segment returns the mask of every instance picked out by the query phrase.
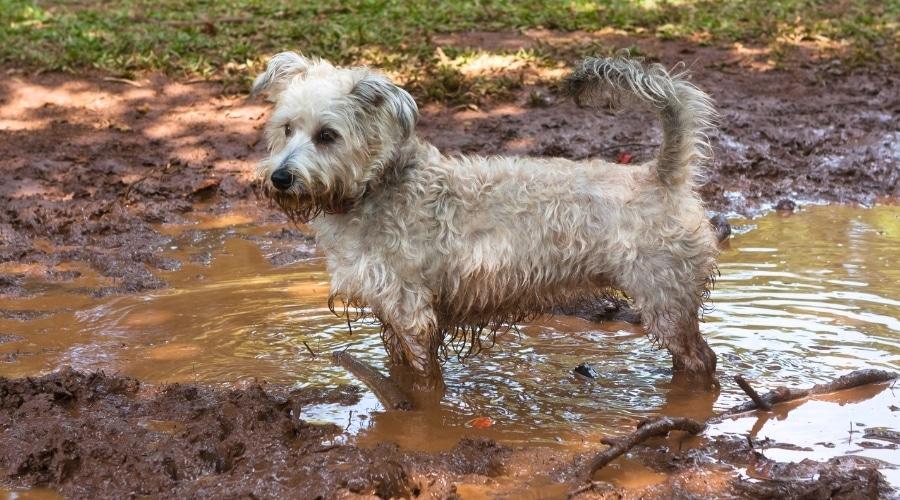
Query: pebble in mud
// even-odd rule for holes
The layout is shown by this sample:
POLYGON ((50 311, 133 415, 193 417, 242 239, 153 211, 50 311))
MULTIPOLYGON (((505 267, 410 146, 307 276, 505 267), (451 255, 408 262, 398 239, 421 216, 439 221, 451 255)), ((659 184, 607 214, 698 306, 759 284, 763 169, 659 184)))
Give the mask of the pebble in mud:
POLYGON ((582 363, 572 370, 576 375, 590 379, 594 379, 598 377, 598 375, 595 369, 586 363, 582 363))
POLYGON ((775 206, 775 209, 780 212, 792 212, 796 210, 797 206, 793 200, 785 198, 778 201, 775 206))
POLYGON ((714 229, 718 241, 721 242, 728 238, 732 233, 731 225, 723 214, 717 213, 710 218, 710 222, 714 229))

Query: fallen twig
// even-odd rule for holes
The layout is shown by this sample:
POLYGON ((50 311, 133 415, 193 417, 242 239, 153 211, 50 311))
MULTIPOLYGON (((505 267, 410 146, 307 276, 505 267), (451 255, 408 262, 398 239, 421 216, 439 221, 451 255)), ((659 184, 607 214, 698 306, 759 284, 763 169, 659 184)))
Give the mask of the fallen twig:
POLYGON ((586 492, 594 490, 596 488, 600 488, 604 483, 589 481, 589 482, 576 489, 569 492, 567 496, 570 500, 579 495, 586 492))
POLYGON ((332 352, 333 361, 351 373, 372 390, 375 395, 386 409, 409 410, 413 408, 411 402, 395 383, 367 364, 357 359, 345 351, 332 352))
MULTIPOLYGON (((898 373, 883 370, 871 369, 860 369, 839 377, 828 383, 818 384, 808 389, 802 389, 779 387, 761 396, 760 400, 771 405, 808 398, 810 396, 830 393, 866 385, 890 381, 898 377, 898 373)), ((754 411, 760 408, 754 400, 732 408, 724 413, 707 420, 707 423, 717 423, 729 418, 735 418, 743 414, 754 411)))
POLYGON ((739 386, 751 399, 759 409, 767 410, 765 411, 771 410, 771 404, 760 397, 756 390, 740 375, 735 375, 734 380, 739 386))
MULTIPOLYGON (((627 436, 620 438, 607 438, 600 441, 610 447, 595 456, 586 469, 588 479, 597 471, 645 440, 654 436, 664 435, 673 430, 680 430, 695 434, 702 432, 709 424, 717 423, 729 418, 736 418, 759 409, 771 409, 772 405, 806 398, 810 396, 830 393, 870 384, 885 382, 898 378, 898 373, 874 369, 862 369, 843 375, 828 383, 815 385, 808 389, 795 389, 780 387, 761 396, 739 375, 734 379, 753 400, 735 407, 702 423, 692 419, 681 417, 664 417, 652 420, 644 420, 638 423, 637 429, 627 436)), ((589 482, 569 493, 569 498, 593 489, 594 483, 589 482)))
POLYGON ((621 438, 603 440, 611 447, 596 455, 587 468, 588 477, 601 468, 639 444, 651 437, 665 435, 674 430, 679 430, 695 434, 702 432, 707 424, 685 417, 663 417, 650 421, 646 421, 639 424, 637 429, 629 435, 621 438))
POLYGON ((109 82, 120 83, 140 88, 142 87, 142 84, 133 80, 123 78, 111 77, 104 77, 103 80, 109 82))

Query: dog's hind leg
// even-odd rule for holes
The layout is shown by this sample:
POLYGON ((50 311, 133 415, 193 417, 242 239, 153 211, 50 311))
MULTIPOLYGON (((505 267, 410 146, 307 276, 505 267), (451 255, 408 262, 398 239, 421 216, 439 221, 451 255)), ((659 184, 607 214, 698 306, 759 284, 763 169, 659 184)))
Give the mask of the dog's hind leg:
POLYGON ((699 328, 699 313, 704 294, 706 277, 695 276, 690 270, 703 270, 673 258, 666 258, 658 254, 651 259, 639 260, 623 285, 626 292, 633 297, 639 310, 644 328, 649 337, 671 353, 675 375, 712 382, 715 378, 716 356, 703 337, 699 328))
POLYGON ((670 303, 662 304, 654 302, 645 302, 640 306, 642 322, 649 337, 667 349, 672 356, 673 369, 676 375, 712 381, 715 377, 716 365, 716 356, 703 337, 700 331, 697 311, 700 306, 699 301, 686 300, 677 307, 670 303))

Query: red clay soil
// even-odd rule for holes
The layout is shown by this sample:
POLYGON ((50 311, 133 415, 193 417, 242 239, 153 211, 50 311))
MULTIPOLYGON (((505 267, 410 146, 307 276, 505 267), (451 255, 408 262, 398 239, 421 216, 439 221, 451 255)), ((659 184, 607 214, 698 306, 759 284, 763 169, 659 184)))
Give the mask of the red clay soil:
MULTIPOLYGON (((191 211, 227 211, 233 204, 254 199, 253 170, 264 151, 259 139, 266 106, 243 96, 222 95, 213 84, 188 85, 157 77, 131 83, 59 74, 23 75, 8 67, 0 84, 0 292, 0 299, 23 294, 21 272, 7 270, 25 262, 44 265, 46 281, 73 280, 79 273, 51 269, 57 262, 82 261, 116 284, 85 291, 97 295, 137 292, 167 286, 152 270, 177 268, 181 263, 162 255, 169 238, 154 229, 157 222, 179 222, 191 211)), ((463 441, 452 451, 439 454, 410 453, 386 443, 369 450, 342 443, 339 428, 307 424, 295 418, 297 405, 348 401, 359 396, 348 389, 317 391, 258 386, 232 390, 191 385, 145 388, 133 379, 63 371, 36 379, 0 380, 0 484, 18 487, 48 486, 74 497, 170 496, 175 497, 330 497, 359 493, 389 497, 430 493, 436 497, 455 496, 458 481, 481 481, 511 472, 538 451, 510 451, 489 441, 463 441)), ((643 49, 669 64, 681 59, 690 62, 695 82, 714 96, 722 116, 719 131, 712 135, 715 154, 702 194, 712 209, 747 213, 783 199, 869 203, 900 196, 900 75, 888 67, 851 68, 810 58, 783 69, 769 67, 759 56, 735 50, 648 41, 643 49)), ((481 109, 450 109, 433 104, 423 106, 419 132, 447 153, 508 154, 615 158, 626 152, 639 161, 652 157, 658 138, 646 113, 630 109, 614 114, 581 111, 548 88, 526 88, 511 102, 482 103, 481 109)), ((665 460, 647 460, 656 469, 672 474, 665 484, 644 491, 649 496, 726 494, 751 497, 805 493, 775 481, 766 491, 743 488, 727 478, 718 483, 703 475, 709 456, 744 465, 756 456, 741 443, 715 443, 701 452, 664 451, 665 460)), ((883 488, 883 480, 871 466, 828 465, 808 487, 811 497, 841 496, 861 499, 883 488)), ((541 458, 558 481, 572 480, 578 464, 541 458)), ((284 221, 283 216, 263 206, 251 214, 259 220, 284 221)), ((622 492, 601 484, 586 495, 610 497, 622 492)), ((297 232, 286 232, 287 237, 305 238, 297 232)))
MULTIPOLYGON (((390 498, 458 498, 466 492, 488 491, 505 496, 527 493, 537 469, 552 484, 544 492, 558 496, 583 484, 578 475, 590 457, 543 449, 509 449, 486 439, 463 439, 450 451, 433 454, 403 451, 388 442, 364 449, 347 443, 338 426, 309 424, 296 417, 304 405, 314 403, 353 403, 360 395, 352 388, 292 390, 255 385, 235 390, 186 384, 143 389, 137 380, 99 373, 84 374, 65 368, 44 377, 12 380, 0 378, 0 483, 20 487, 50 487, 71 498, 116 498, 140 496, 182 498, 329 498, 355 496, 390 498)), ((627 493, 644 498, 702 497, 757 498, 877 498, 891 492, 877 468, 884 464, 860 457, 840 457, 823 463, 806 460, 798 464, 783 464, 767 459, 752 448, 771 443, 751 443, 739 438, 716 437, 697 449, 677 450, 658 440, 631 451, 651 470, 668 476, 664 482, 627 493), (755 482, 738 479, 730 467, 754 468, 758 476, 755 482)), ((626 491, 601 481, 580 495, 586 498, 620 498, 626 491)))
POLYGON ((359 398, 349 387, 332 391, 269 389, 256 385, 236 391, 180 384, 144 391, 135 379, 97 374, 83 374, 66 369, 38 379, 0 380, 0 464, 9 483, 33 486, 52 486, 68 497, 83 498, 141 496, 180 498, 306 498, 329 497, 337 491, 374 494, 383 497, 408 497, 426 493, 438 498, 449 495, 452 481, 466 475, 498 475, 506 450, 490 441, 465 439, 449 452, 430 455, 403 452, 388 443, 368 449, 342 444, 339 426, 311 425, 295 417, 303 406, 311 402, 347 403, 359 398))

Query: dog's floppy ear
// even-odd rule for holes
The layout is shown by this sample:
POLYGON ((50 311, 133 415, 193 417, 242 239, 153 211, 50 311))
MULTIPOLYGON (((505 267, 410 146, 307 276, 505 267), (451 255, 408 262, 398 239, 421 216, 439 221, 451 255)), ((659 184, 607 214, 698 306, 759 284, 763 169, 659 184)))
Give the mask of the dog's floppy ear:
POLYGON ((255 78, 251 91, 251 95, 256 95, 260 93, 265 93, 270 98, 278 94, 283 90, 291 78, 306 72, 310 65, 309 60, 297 53, 288 51, 280 53, 274 56, 268 61, 266 70, 255 78))
POLYGON ((366 112, 376 112, 380 110, 389 114, 398 125, 404 140, 410 136, 417 123, 419 115, 417 106, 411 95, 405 90, 391 82, 387 77, 370 72, 360 79, 352 89, 350 96, 358 102, 366 112))

